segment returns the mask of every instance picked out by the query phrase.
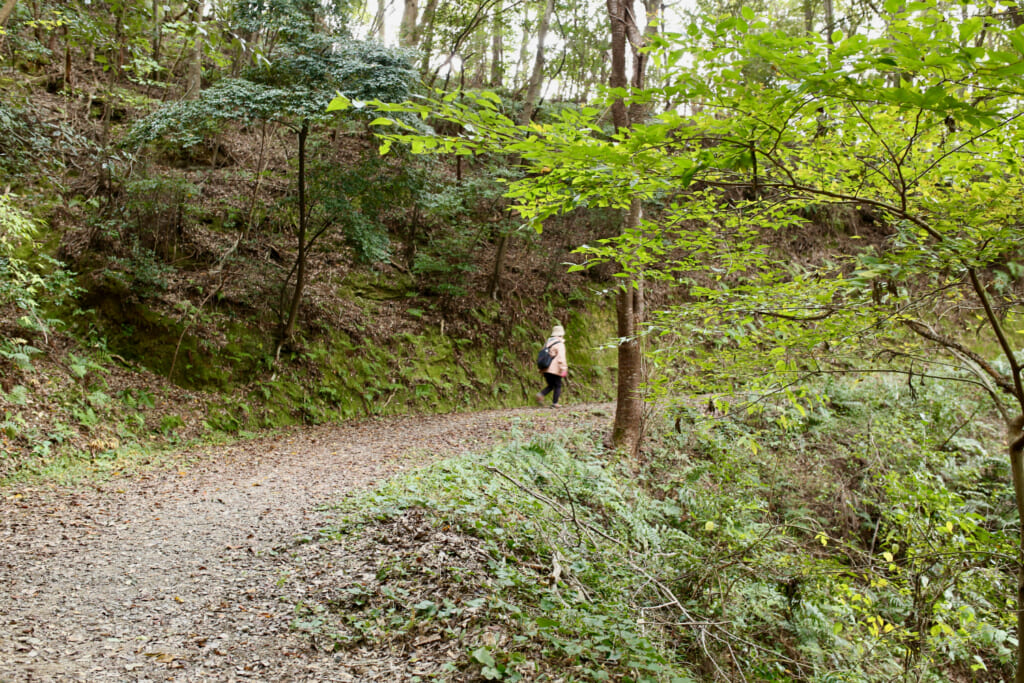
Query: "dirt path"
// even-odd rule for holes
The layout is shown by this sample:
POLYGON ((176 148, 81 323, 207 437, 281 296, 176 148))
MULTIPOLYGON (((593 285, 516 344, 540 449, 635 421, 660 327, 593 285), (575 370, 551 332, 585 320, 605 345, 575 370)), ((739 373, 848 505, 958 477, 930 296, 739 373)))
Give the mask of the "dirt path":
POLYGON ((610 406, 576 406, 557 411, 529 409, 424 417, 407 417, 307 429, 289 434, 189 453, 187 470, 163 471, 89 487, 0 489, 0 681, 310 681, 359 680, 339 673, 333 654, 317 651, 288 631, 293 606, 276 595, 277 571, 269 556, 298 536, 315 533, 327 520, 317 508, 429 458, 482 449, 503 437, 518 421, 526 432, 552 430, 571 424, 605 426, 611 414, 610 406))

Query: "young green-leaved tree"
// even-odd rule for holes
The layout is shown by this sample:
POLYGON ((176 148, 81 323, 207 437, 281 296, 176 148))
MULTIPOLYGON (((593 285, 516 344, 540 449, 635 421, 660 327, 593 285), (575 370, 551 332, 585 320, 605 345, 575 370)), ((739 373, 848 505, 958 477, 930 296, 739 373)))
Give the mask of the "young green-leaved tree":
MULTIPOLYGON (((676 157, 689 157, 697 169, 689 190, 680 182, 661 194, 667 210, 642 229, 588 250, 593 258, 630 261, 629 270, 686 282, 687 302, 660 311, 648 331, 659 338, 650 360, 661 369, 660 394, 667 399, 711 391, 727 402, 738 394, 796 396, 806 376, 829 373, 902 373, 908 378, 940 378, 985 391, 1007 427, 1009 459, 1020 521, 1024 522, 1024 399, 1019 341, 1009 331, 1019 320, 1024 228, 1024 175, 1019 150, 1024 148, 1024 30, 985 8, 968 17, 922 4, 908 10, 894 1, 885 4, 884 29, 853 35, 791 35, 757 20, 752 14, 693 24, 685 35, 667 37, 657 58, 675 74, 675 85, 654 94, 688 105, 688 112, 666 112, 642 134, 657 144, 662 179, 671 179, 676 157), (874 239, 862 249, 825 258, 799 252, 799 245, 812 246, 831 230, 863 231, 874 239)), ((1020 571, 1015 598, 1017 633, 1024 635, 1024 573, 1020 571)), ((1024 681, 1024 646, 1018 637, 1017 681, 1024 681)))
MULTIPOLYGON (((829 373, 902 373, 909 380, 940 378, 985 392, 1008 430, 1007 449, 1020 520, 1024 519, 1024 410, 1019 342, 1011 327, 1020 321, 1024 206, 1024 79, 1024 30, 996 7, 942 9, 924 2, 909 8, 894 0, 885 4, 879 25, 853 35, 777 32, 747 9, 739 16, 697 21, 682 35, 665 34, 648 56, 672 86, 641 90, 622 87, 609 91, 607 101, 647 106, 652 102, 673 102, 673 108, 614 132, 603 124, 601 107, 568 110, 545 122, 519 126, 500 114, 493 96, 448 96, 400 109, 459 123, 457 136, 425 136, 408 128, 385 138, 410 143, 415 151, 457 153, 499 151, 517 155, 535 171, 508 189, 521 216, 538 225, 547 217, 583 206, 627 209, 638 200, 652 209, 616 237, 580 247, 586 263, 617 262, 621 278, 661 279, 679 286, 684 302, 656 311, 644 332, 654 340, 646 360, 658 370, 649 394, 668 403, 711 393, 719 410, 777 395, 796 401, 806 377, 829 373), (862 231, 863 248, 815 255, 808 249, 831 230, 862 231)), ((1012 601, 1017 631, 1017 681, 1024 683, 1024 570, 1012 601)), ((381 119, 381 128, 402 122, 381 119)))

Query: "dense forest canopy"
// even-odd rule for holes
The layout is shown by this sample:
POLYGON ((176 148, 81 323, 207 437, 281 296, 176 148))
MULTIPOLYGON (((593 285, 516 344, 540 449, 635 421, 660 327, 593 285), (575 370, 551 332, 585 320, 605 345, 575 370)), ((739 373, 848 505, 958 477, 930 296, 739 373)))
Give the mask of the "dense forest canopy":
MULTIPOLYGON (((1004 468, 1014 514, 964 512, 939 551, 903 539, 878 553, 878 529, 921 524, 934 501, 912 503, 907 481, 886 481, 906 506, 866 514, 874 522, 866 570, 840 586, 879 585, 875 562, 916 601, 902 613, 860 615, 867 632, 842 643, 817 630, 789 652, 767 645, 780 680, 827 665, 815 641, 858 652, 852 680, 881 680, 896 669, 871 666, 868 654, 889 632, 905 676, 937 681, 952 671, 1009 671, 1024 683, 1024 563, 1024 392, 1021 321, 1024 217, 1024 13, 1014 2, 791 2, 499 0, 186 0, 6 0, 0 8, 0 173, 0 287, 6 438, 43 459, 79 436, 70 429, 29 428, 31 372, 50 355, 68 381, 68 405, 96 454, 116 450, 118 439, 179 430, 184 420, 173 414, 103 432, 112 401, 100 379, 106 371, 83 347, 126 370, 159 374, 171 386, 238 397, 210 400, 203 423, 231 432, 293 420, 308 423, 408 407, 470 407, 479 396, 503 406, 533 395, 518 369, 540 328, 563 322, 577 333, 583 391, 617 398, 610 443, 629 458, 642 463, 645 438, 691 416, 695 399, 714 417, 744 425, 770 419, 789 435, 835 407, 831 382, 896 376, 913 396, 935 383, 978 404, 956 430, 998 423, 1006 436, 1004 468), (935 588, 924 606, 933 550, 965 564, 932 572, 991 600, 993 585, 1005 590, 1005 609, 971 604, 971 617, 935 588), (958 648, 942 660, 940 640, 955 633, 958 648), (912 582, 896 566, 918 570, 912 582)), ((673 618, 661 627, 669 643, 695 618, 667 587, 673 618)), ((156 404, 146 388, 128 387, 117 400, 133 409, 156 404)), ((734 653, 707 676, 724 679, 743 669, 734 653)), ((756 457, 767 445, 744 432, 742 444, 756 457)))

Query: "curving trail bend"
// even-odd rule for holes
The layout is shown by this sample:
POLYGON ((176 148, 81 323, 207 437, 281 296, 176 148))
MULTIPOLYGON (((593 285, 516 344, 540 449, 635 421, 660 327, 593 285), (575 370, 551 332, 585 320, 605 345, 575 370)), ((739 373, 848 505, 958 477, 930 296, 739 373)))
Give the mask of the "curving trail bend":
POLYGON ((289 631, 293 605, 278 590, 279 570, 271 559, 274 552, 302 534, 315 534, 329 519, 319 507, 428 460, 486 448, 517 428, 525 433, 608 426, 613 409, 607 405, 569 406, 559 411, 526 408, 465 414, 401 417, 314 427, 245 442, 180 453, 173 468, 77 487, 38 486, 0 489, 0 682, 42 681, 320 681, 380 680, 377 675, 353 676, 336 654, 319 651, 289 631))

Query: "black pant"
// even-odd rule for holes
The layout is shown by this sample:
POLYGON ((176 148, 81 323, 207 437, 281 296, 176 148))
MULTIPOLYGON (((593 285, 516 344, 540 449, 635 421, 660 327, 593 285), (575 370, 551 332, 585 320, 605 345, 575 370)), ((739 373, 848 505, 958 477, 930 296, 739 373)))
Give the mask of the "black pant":
POLYGON ((562 389, 562 376, 550 373, 544 373, 544 377, 546 381, 547 385, 540 393, 544 396, 553 391, 553 397, 552 404, 557 405, 562 389))

